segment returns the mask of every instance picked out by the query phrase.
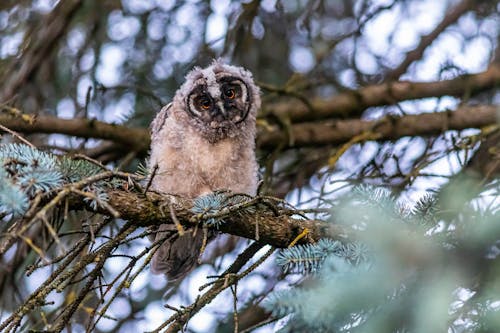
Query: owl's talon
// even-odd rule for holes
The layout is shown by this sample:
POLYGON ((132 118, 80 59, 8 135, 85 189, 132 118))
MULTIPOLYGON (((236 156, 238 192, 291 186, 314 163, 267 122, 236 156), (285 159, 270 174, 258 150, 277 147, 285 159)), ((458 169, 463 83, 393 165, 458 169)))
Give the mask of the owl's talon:
POLYGON ((299 240, 303 238, 308 234, 310 233, 310 230, 308 228, 304 228, 304 230, 297 236, 295 238, 288 246, 288 248, 290 248, 294 246, 299 240))
POLYGON ((175 225, 180 236, 183 236, 185 232, 184 228, 183 227, 180 223, 175 213, 175 210, 172 203, 170 201, 169 205, 170 215, 175 225))

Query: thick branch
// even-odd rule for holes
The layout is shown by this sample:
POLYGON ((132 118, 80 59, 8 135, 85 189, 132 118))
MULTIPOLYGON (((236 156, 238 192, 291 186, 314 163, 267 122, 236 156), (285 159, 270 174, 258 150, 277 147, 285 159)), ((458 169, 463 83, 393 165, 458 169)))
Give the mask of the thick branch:
MULTIPOLYGON (((324 237, 328 237, 341 240, 348 238, 348 231, 337 225, 318 220, 306 220, 293 217, 288 213, 281 212, 277 215, 264 205, 259 205, 255 212, 238 214, 233 212, 224 218, 225 222, 220 224, 218 228, 221 232, 259 241, 280 248, 288 247, 293 240, 307 228, 308 232, 306 236, 300 239, 298 243, 302 244, 316 241, 324 237)), ((186 226, 192 226, 198 223, 189 209, 193 203, 188 200, 182 200, 176 199, 174 203, 171 197, 149 192, 146 196, 124 191, 110 191, 109 196, 109 204, 119 212, 121 218, 132 221, 137 225, 145 226, 158 225, 164 223, 174 224, 170 214, 162 214, 160 207, 168 207, 170 202, 174 204, 176 208, 175 215, 179 222, 186 226)))
POLYGON ((290 103, 282 103, 265 106, 264 111, 275 114, 279 117, 288 117, 293 123, 305 121, 313 121, 335 117, 353 117, 358 116, 368 107, 391 105, 401 101, 443 96, 466 96, 500 86, 500 63, 493 63, 485 72, 460 76, 454 79, 430 82, 410 82, 400 81, 368 86, 357 90, 341 93, 326 99, 315 99, 311 101, 312 110, 302 103, 294 101, 290 103))
POLYGON ((29 134, 34 133, 44 133, 51 134, 55 133, 64 134, 85 138, 95 138, 109 140, 129 146, 132 150, 145 151, 148 149, 150 140, 149 134, 147 130, 142 128, 132 128, 120 125, 111 124, 91 119, 64 119, 52 116, 36 116, 31 120, 25 120, 20 117, 14 117, 7 115, 0 115, 0 124, 16 131, 29 134))
MULTIPOLYGON (((476 128, 496 123, 497 107, 493 106, 464 106, 453 112, 426 113, 392 118, 387 118, 383 120, 369 121, 355 119, 305 123, 292 125, 291 130, 288 134, 277 126, 262 128, 256 142, 261 149, 272 149, 285 141, 288 147, 301 147, 344 143, 356 136, 371 130, 375 135, 372 139, 387 140, 395 139, 405 136, 431 135, 441 133, 446 130, 459 130, 467 128, 476 128)), ((31 123, 16 117, 5 115, 0 115, 0 124, 17 131, 25 133, 59 133, 88 138, 100 138, 114 141, 136 151, 145 152, 149 147, 150 140, 148 130, 139 128, 131 128, 119 125, 109 124, 95 120, 79 119, 62 119, 50 116, 39 116, 31 123)))
POLYGON ((469 128, 476 128, 497 123, 497 106, 467 106, 452 112, 427 113, 397 117, 387 117, 381 120, 367 121, 355 119, 318 122, 292 125, 289 139, 285 132, 277 127, 267 130, 258 136, 258 145, 263 148, 271 148, 284 141, 290 147, 315 146, 329 144, 338 144, 343 143, 358 135, 367 134, 366 139, 390 140, 408 136, 416 136, 435 135, 447 130, 459 130, 469 128))

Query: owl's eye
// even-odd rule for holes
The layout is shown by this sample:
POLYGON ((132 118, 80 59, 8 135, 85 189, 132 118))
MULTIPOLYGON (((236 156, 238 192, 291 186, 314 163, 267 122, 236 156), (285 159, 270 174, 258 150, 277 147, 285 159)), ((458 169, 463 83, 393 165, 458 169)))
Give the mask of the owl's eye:
POLYGON ((212 103, 210 99, 206 97, 202 97, 199 101, 199 105, 200 105, 202 109, 207 110, 211 108, 212 103))
POLYGON ((227 88, 224 92, 225 96, 230 99, 234 99, 236 94, 234 89, 230 88, 227 88))

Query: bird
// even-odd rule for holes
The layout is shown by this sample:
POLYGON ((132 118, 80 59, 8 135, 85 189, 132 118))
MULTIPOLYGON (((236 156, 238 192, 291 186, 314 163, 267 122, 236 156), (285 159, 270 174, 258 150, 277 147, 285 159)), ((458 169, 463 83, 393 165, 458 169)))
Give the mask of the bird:
MULTIPOLYGON (((246 194, 252 196, 256 195, 258 183, 258 166, 255 154, 256 117, 261 105, 260 91, 250 71, 242 67, 229 65, 216 58, 207 68, 194 67, 186 76, 185 81, 176 92, 171 103, 163 107, 151 123, 151 141, 148 165, 151 174, 150 189, 156 192, 169 194, 188 199, 193 199, 219 191, 227 191, 246 194)), ((165 274, 171 282, 186 276, 195 267, 203 242, 203 233, 189 230, 181 236, 173 225, 162 224, 150 239, 157 240, 171 234, 159 247, 153 256, 150 269, 154 274, 165 274)))

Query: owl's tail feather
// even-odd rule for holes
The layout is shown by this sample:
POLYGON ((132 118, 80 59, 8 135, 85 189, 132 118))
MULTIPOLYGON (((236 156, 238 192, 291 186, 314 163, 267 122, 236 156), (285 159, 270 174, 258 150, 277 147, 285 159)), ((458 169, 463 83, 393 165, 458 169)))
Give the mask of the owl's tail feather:
MULTIPOLYGON (((195 236, 191 230, 186 230, 183 236, 176 234, 175 236, 168 238, 165 242, 161 244, 159 248, 154 255, 151 262, 151 272, 155 274, 166 274, 170 282, 185 277, 194 267, 199 256, 203 241, 203 232, 197 232, 195 236)), ((172 233, 172 225, 161 225, 155 237, 155 241, 172 233)))

